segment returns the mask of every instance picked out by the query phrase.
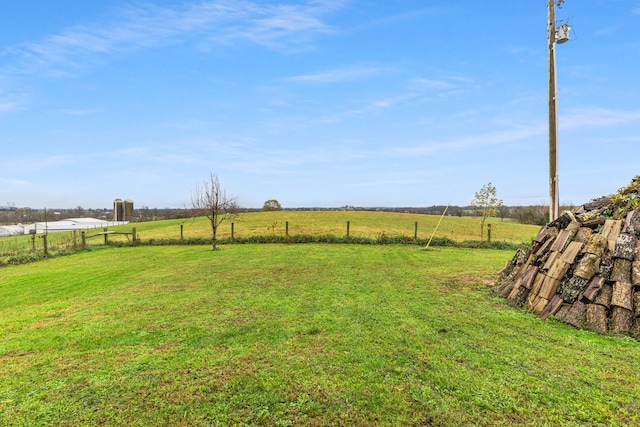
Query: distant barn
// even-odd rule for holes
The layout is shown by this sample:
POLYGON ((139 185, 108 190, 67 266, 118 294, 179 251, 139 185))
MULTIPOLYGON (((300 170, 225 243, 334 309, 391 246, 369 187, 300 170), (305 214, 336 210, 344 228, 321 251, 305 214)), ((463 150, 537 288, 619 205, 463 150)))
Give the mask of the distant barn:
POLYGON ((64 231, 79 230, 95 228, 101 228, 124 224, 128 221, 108 221, 92 218, 70 218, 59 221, 39 222, 23 226, 23 234, 39 234, 64 231))

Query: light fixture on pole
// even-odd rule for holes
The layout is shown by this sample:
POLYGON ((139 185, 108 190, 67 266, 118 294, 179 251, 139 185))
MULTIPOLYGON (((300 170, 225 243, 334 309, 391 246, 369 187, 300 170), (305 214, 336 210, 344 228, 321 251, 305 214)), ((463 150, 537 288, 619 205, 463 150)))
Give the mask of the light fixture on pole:
POLYGON ((558 162, 557 137, 558 133, 557 106, 558 96, 556 80, 556 54, 555 50, 556 44, 561 44, 568 41, 571 28, 568 24, 564 24, 556 28, 555 13, 555 6, 561 7, 564 0, 548 0, 548 33, 549 55, 549 161, 550 202, 549 215, 549 221, 553 221, 559 217, 559 187, 558 162))

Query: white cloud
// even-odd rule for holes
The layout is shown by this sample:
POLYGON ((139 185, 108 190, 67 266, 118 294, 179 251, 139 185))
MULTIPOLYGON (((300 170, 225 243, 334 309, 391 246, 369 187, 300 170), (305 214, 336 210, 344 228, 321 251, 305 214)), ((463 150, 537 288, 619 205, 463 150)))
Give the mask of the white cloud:
MULTIPOLYGON (((500 131, 455 138, 439 141, 427 141, 416 145, 391 149, 389 154, 402 157, 426 156, 438 152, 448 150, 461 150, 473 147, 515 143, 529 138, 542 136, 548 134, 548 124, 544 122, 526 122, 520 125, 504 125, 500 131)), ((636 122, 640 122, 640 111, 622 111, 597 108, 586 108, 584 109, 574 109, 561 116, 559 121, 562 131, 568 131, 585 128, 603 128, 636 122)))
POLYGON ((0 89, 0 114, 7 113, 11 113, 19 111, 23 108, 25 101, 25 96, 20 94, 12 93, 3 93, 0 89))
POLYGON ((421 78, 416 78, 411 81, 412 86, 417 89, 424 90, 448 90, 457 89, 457 85, 445 80, 440 80, 421 78))
POLYGON ((365 103, 361 107, 348 110, 327 116, 322 119, 323 122, 332 123, 339 122, 348 118, 361 117, 384 110, 389 109, 409 103, 423 98, 427 96, 431 97, 435 95, 448 94, 462 91, 464 86, 459 83, 471 83, 472 80, 462 77, 452 77, 443 79, 414 78, 407 83, 407 90, 398 93, 378 98, 365 103))
POLYGON ((202 156, 197 153, 190 154, 170 153, 163 153, 161 154, 147 157, 149 161, 153 161, 161 164, 172 165, 192 165, 205 164, 206 160, 202 158, 202 156))
POLYGON ((322 19, 324 15, 340 7, 342 3, 309 2, 295 5, 279 4, 265 4, 253 1, 233 0, 201 1, 184 7, 173 8, 150 5, 122 9, 116 19, 104 25, 89 23, 68 28, 37 42, 29 42, 8 48, 4 53, 21 56, 33 67, 37 65, 44 67, 61 66, 68 68, 76 67, 81 58, 88 55, 127 51, 188 42, 190 40, 200 45, 205 41, 215 44, 229 44, 243 40, 277 49, 284 49, 290 46, 298 46, 308 40, 310 36, 329 33, 331 29, 322 19))
POLYGON ((424 170, 409 170, 393 172, 385 174, 384 178, 372 179, 366 181, 352 182, 344 182, 341 187, 350 188, 354 188, 375 187, 382 188, 390 184, 394 186, 399 186, 423 184, 434 179, 439 179, 444 176, 451 176, 455 173, 460 173, 467 169, 457 166, 451 167, 431 168, 424 170))
POLYGON ((425 16, 432 16, 445 14, 450 12, 446 9, 438 7, 434 7, 432 8, 428 8, 410 11, 387 16, 375 20, 361 26, 363 28, 367 28, 383 26, 396 25, 404 21, 411 21, 416 20, 425 16))
POLYGON ((321 119, 321 121, 328 123, 336 123, 349 118, 359 118, 384 110, 392 108, 398 105, 403 104, 417 97, 418 93, 402 93, 394 96, 382 97, 371 101, 357 108, 330 115, 321 119))
POLYGON ((120 149, 115 151, 116 156, 134 157, 132 158, 139 157, 146 157, 153 151, 151 147, 131 147, 127 148, 120 149))
POLYGON ((611 36, 617 33, 623 27, 620 25, 614 25, 616 26, 611 26, 599 29, 592 34, 596 37, 604 37, 611 36))
POLYGON ((19 110, 20 106, 16 103, 8 101, 0 101, 0 113, 6 113, 15 112, 19 110))
POLYGON ((46 170, 55 170, 73 164, 79 163, 82 159, 80 156, 61 154, 63 155, 42 156, 44 157, 31 156, 19 158, 14 158, 8 166, 12 169, 27 172, 42 172, 46 170))
POLYGON ((571 129, 587 127, 590 128, 598 128, 624 124, 635 122, 640 122, 640 111, 631 111, 613 110, 601 108, 584 108, 582 109, 574 109, 570 110, 560 118, 560 126, 566 129, 571 129))
POLYGON ((390 155, 402 157, 409 157, 426 156, 438 152, 446 150, 460 150, 467 149, 471 147, 495 145, 513 143, 528 138, 545 134, 548 128, 545 123, 531 123, 495 132, 470 136, 465 136, 443 141, 425 141, 424 143, 414 146, 393 148, 388 151, 390 155))
POLYGON ((10 179, 0 178, 0 183, 19 186, 29 185, 30 184, 28 181, 16 179, 10 179))
POLYGON ((319 73, 295 76, 284 79, 287 81, 306 83, 332 83, 359 80, 362 79, 387 74, 394 71, 394 69, 388 67, 368 66, 352 66, 348 67, 338 68, 319 73))
POLYGON ((60 113, 73 116, 82 116, 94 114, 101 112, 101 110, 99 109, 62 109, 57 111, 60 112, 60 113))

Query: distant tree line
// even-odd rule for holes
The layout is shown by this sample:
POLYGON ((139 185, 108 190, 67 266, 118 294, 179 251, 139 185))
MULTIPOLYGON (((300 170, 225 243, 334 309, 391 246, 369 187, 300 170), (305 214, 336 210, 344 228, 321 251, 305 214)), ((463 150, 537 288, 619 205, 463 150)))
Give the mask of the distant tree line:
MULTIPOLYGON (((70 218, 89 217, 108 220, 113 220, 113 209, 97 209, 77 207, 70 209, 46 209, 46 218, 44 208, 37 208, 6 206, 0 206, 0 225, 60 220, 70 218)), ((532 205, 528 206, 501 206, 496 213, 497 218, 509 219, 526 224, 543 225, 548 222, 549 207, 544 205, 532 205)), ((346 205, 338 208, 304 207, 298 208, 279 208, 284 211, 339 210, 391 212, 436 215, 442 215, 447 205, 435 205, 427 207, 358 207, 346 205)), ((134 210, 134 221, 139 222, 172 219, 184 219, 195 217, 197 213, 194 209, 186 208, 151 208, 147 206, 142 206, 134 210)), ((480 213, 469 206, 453 206, 448 207, 447 216, 480 216, 480 213)), ((256 208, 239 208, 239 212, 255 212, 275 208, 279 210, 273 202, 266 207, 256 208)), ((561 210, 572 210, 575 206, 564 206, 561 210)))
MULTIPOLYGON (((549 219, 549 205, 509 206, 501 205, 496 212, 496 216, 501 219, 511 219, 524 224, 541 225, 548 223, 549 219)), ((370 208, 348 206, 344 206, 339 210, 383 211, 435 215, 442 215, 447 205, 434 205, 429 207, 393 207, 395 208, 381 207, 370 208)), ((447 216, 481 216, 481 212, 475 209, 471 206, 458 206, 454 205, 448 207, 447 216)), ((573 210, 575 206, 569 205, 567 206, 562 206, 560 210, 573 210)), ((299 210, 315 210, 318 208, 300 208, 299 210)))

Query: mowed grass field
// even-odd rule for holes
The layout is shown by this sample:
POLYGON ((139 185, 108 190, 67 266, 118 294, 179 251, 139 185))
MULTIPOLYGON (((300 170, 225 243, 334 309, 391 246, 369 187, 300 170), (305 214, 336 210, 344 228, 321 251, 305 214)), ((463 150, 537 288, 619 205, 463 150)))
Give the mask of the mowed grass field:
POLYGON ((0 426, 154 425, 181 426, 239 425, 296 426, 438 425, 442 426, 549 425, 638 425, 640 421, 640 343, 628 338, 598 336, 551 320, 543 321, 492 296, 486 284, 513 254, 509 251, 401 246, 247 244, 225 246, 216 252, 205 246, 131 247, 101 249, 0 270, 0 426))

